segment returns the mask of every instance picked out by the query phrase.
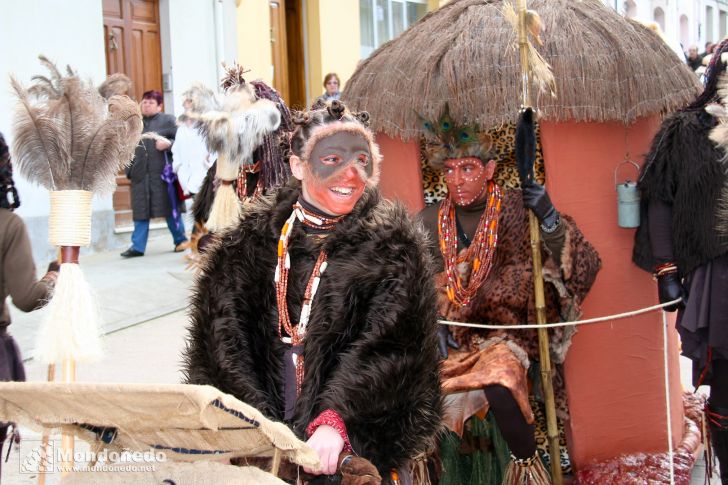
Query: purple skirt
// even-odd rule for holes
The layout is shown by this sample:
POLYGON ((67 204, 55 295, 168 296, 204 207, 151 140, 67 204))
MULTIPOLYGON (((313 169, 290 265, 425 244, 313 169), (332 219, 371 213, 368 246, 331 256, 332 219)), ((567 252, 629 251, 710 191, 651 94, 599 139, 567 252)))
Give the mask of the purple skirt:
MULTIPOLYGON (((699 379, 708 362, 708 348, 711 347, 712 360, 719 359, 728 360, 728 253, 698 267, 685 278, 684 283, 688 296, 685 308, 679 312, 677 320, 677 329, 680 335, 682 344, 682 354, 693 361, 693 385, 697 385, 699 379)), ((709 371, 703 380, 703 384, 711 384, 709 371)))

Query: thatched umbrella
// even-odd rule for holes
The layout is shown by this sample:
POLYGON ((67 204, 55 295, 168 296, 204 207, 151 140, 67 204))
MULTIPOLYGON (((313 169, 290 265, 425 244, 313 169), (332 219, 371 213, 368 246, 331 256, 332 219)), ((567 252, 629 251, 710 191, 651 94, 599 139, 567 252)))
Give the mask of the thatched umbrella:
MULTIPOLYGON (((428 14, 410 29, 381 47, 362 63, 347 83, 342 96, 352 109, 369 111, 373 129, 397 138, 408 139, 420 133, 420 123, 415 112, 435 120, 448 102, 451 117, 459 122, 476 123, 484 127, 515 121, 517 102, 521 99, 520 68, 516 32, 501 14, 502 2, 497 0, 453 0, 441 8, 428 14)), ((556 80, 556 98, 542 92, 535 101, 543 121, 613 121, 630 122, 641 116, 673 110, 686 104, 700 89, 697 78, 656 34, 639 23, 623 17, 597 0, 532 0, 528 6, 540 14, 545 28, 544 45, 539 51, 551 66, 556 80)))

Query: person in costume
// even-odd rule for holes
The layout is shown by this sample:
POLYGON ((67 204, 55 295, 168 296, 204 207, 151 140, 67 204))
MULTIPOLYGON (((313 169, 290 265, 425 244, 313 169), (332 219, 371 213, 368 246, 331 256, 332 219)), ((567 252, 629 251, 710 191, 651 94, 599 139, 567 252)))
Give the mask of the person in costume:
POLYGON ((710 113, 719 101, 718 80, 726 71, 725 55, 728 51, 728 41, 724 40, 716 49, 706 72, 704 91, 689 105, 664 120, 647 156, 639 184, 642 202, 641 221, 635 237, 634 262, 642 268, 653 273, 657 281, 659 301, 664 304, 682 297, 682 302, 667 307, 668 311, 677 311, 677 327, 681 340, 682 354, 693 361, 693 385, 710 385, 710 395, 706 409, 713 448, 721 466, 721 481, 728 484, 728 299, 728 235, 717 230, 720 224, 719 210, 721 189, 726 182, 725 152, 709 138, 718 120, 710 113))
MULTIPOLYGON (((242 89, 249 90, 252 100, 266 100, 274 104, 274 109, 279 113, 280 121, 272 131, 265 123, 258 123, 245 134, 245 141, 251 154, 250 158, 238 161, 240 166, 237 178, 231 182, 242 205, 250 202, 272 189, 285 185, 290 176, 290 169, 285 161, 284 150, 293 129, 290 112, 284 101, 276 90, 261 81, 246 82, 243 76, 244 70, 239 64, 226 67, 227 74, 220 84, 225 93, 242 89)), ((208 170, 199 192, 194 199, 192 210, 196 227, 202 229, 197 233, 203 236, 193 244, 193 250, 203 251, 206 244, 210 239, 204 227, 210 215, 217 189, 222 182, 217 176, 217 161, 208 170)), ((215 100, 211 90, 194 86, 187 92, 194 100, 192 111, 197 120, 206 118, 210 112, 221 109, 219 100, 215 100)), ((210 128, 204 126, 204 122, 198 121, 196 127, 203 132, 209 132, 210 128)), ((200 259, 196 253, 193 259, 200 259)))
MULTIPOLYGON (((549 322, 575 319, 579 314, 579 307, 593 283, 601 263, 597 253, 580 232, 573 219, 556 211, 545 189, 522 170, 521 190, 500 187, 494 180, 497 163, 491 135, 475 126, 459 126, 445 113, 438 121, 424 123, 428 161, 443 170, 448 196, 439 203, 426 208, 419 215, 433 241, 431 249, 437 270, 438 308, 441 317, 450 321, 503 325, 535 322, 535 312, 528 211, 533 210, 541 226, 547 317, 549 322)), ((513 457, 505 476, 520 476, 513 470, 520 469, 532 479, 524 483, 544 483, 550 479, 536 453, 533 412, 529 404, 527 370, 538 358, 537 330, 486 330, 454 326, 440 326, 440 350, 444 361, 441 374, 443 390, 446 395, 445 420, 450 429, 461 434, 466 420, 476 413, 483 416, 490 409, 513 457)), ((563 362, 573 331, 558 329, 551 333, 551 349, 556 364, 563 362)), ((565 411, 562 388, 560 403, 565 411)))
POLYGON ((367 125, 368 113, 351 113, 337 100, 330 105, 297 115, 290 146, 291 183, 246 205, 242 219, 213 242, 204 256, 202 271, 192 300, 191 323, 184 357, 186 378, 188 383, 212 385, 250 404, 271 418, 285 421, 319 453, 323 467, 315 473, 329 475, 337 471, 339 453, 346 450, 372 461, 388 484, 393 468, 403 477, 412 459, 428 451, 441 424, 441 399, 438 372, 435 293, 425 233, 409 219, 403 207, 383 200, 377 189, 381 156, 367 125))
MULTIPOLYGON (((12 166, 8 147, 2 134, 0 134, 0 297, 2 304, 0 311, 0 381, 25 381, 25 372, 20 351, 13 337, 7 330, 11 322, 8 305, 5 300, 10 296, 15 307, 25 312, 29 312, 41 307, 51 298, 58 274, 59 264, 54 261, 48 267, 47 273, 38 281, 29 238, 23 220, 13 212, 21 203, 14 183, 12 166)), ((0 457, 8 429, 8 423, 0 422, 0 457)))

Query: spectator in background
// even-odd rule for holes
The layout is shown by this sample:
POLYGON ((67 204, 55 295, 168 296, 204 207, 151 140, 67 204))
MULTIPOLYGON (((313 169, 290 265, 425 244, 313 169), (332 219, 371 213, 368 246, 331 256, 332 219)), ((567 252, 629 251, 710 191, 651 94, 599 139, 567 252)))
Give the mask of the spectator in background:
POLYGON ((704 61, 702 65, 707 65, 708 61, 709 61, 714 49, 715 49, 715 44, 709 41, 705 43, 705 51, 699 54, 700 56, 704 61), (704 60, 706 57, 707 61, 704 60))
MULTIPOLYGON (((147 91, 142 95, 141 110, 143 117, 143 134, 151 133, 155 136, 143 138, 137 148, 132 163, 126 170, 126 175, 131 181, 131 202, 134 224, 131 247, 122 253, 122 257, 127 258, 143 256, 146 248, 151 218, 164 217, 173 238, 175 252, 185 251, 187 244, 184 225, 179 211, 174 212, 170 200, 166 183, 162 179, 162 173, 169 157, 166 155, 176 136, 177 129, 175 117, 161 112, 163 108, 163 97, 159 91, 147 91)), ((181 203, 178 208, 183 208, 181 203)))
POLYGON ((336 73, 331 72, 327 74, 324 79, 323 85, 325 89, 325 93, 317 99, 327 102, 340 99, 340 79, 336 73))
MULTIPOLYGON (((25 312, 30 312, 44 305, 51 296, 59 267, 55 261, 50 264, 47 272, 40 281, 36 279, 36 271, 32 256, 30 241, 23 220, 12 211, 21 204, 14 184, 8 146, 0 133, 0 295, 2 306, 0 314, 0 381, 25 381, 25 373, 22 358, 14 338, 6 331, 10 323, 9 308, 5 301, 9 295, 15 307, 25 312)), ((9 423, 0 423, 0 456, 2 456, 2 447, 7 435, 9 423)))
POLYGON ((185 196, 192 197, 198 193, 208 170, 214 161, 214 157, 208 152, 205 140, 194 126, 195 120, 188 115, 192 103, 191 99, 185 99, 183 105, 185 112, 178 119, 178 125, 174 144, 171 149, 173 156, 173 167, 185 196))
POLYGON ((694 71, 701 67, 702 63, 702 58, 698 52, 698 47, 695 45, 690 45, 687 55, 687 63, 690 68, 694 71))

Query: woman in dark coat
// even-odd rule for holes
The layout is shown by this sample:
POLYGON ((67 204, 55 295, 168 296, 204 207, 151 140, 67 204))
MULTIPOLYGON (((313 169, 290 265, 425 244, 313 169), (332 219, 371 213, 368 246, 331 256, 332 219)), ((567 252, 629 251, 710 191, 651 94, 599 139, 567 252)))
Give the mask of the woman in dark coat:
POLYGON ((159 91, 149 91, 144 93, 141 105, 143 120, 143 133, 155 133, 159 137, 151 138, 144 138, 137 147, 132 164, 126 170, 127 177, 131 182, 131 202, 134 225, 131 247, 121 255, 125 257, 144 256, 151 218, 164 217, 174 240, 175 251, 184 250, 186 240, 184 224, 180 214, 184 207, 183 203, 178 204, 177 212, 173 214, 167 183, 161 179, 167 158, 171 161, 169 149, 175 138, 177 127, 175 117, 161 112, 163 99, 159 91))
POLYGON ((706 411, 715 454, 720 462, 722 483, 728 484, 728 298, 728 236, 717 230, 720 220, 718 209, 721 189, 727 180, 723 161, 725 154, 709 137, 718 120, 708 112, 711 104, 718 102, 718 79, 727 70, 721 55, 728 52, 728 41, 724 40, 717 48, 706 73, 706 86, 703 92, 691 105, 664 120, 661 129, 655 137, 639 184, 643 202, 641 224, 636 234, 634 260, 642 268, 653 272, 657 280, 660 303, 666 303, 682 297, 682 302, 668 307, 668 311, 678 310, 677 329, 680 335, 682 354, 693 360, 693 382, 695 386, 710 385, 711 389, 706 411))
POLYGON ((331 107, 310 112, 296 120, 300 125, 292 138, 291 170, 300 181, 266 196, 246 208, 240 224, 220 236, 207 253, 192 303, 192 323, 185 353, 187 382, 212 385, 252 405, 273 419, 284 420, 318 452, 323 466, 315 473, 329 475, 337 471, 339 453, 348 450, 373 462, 387 482, 393 469, 405 474, 413 458, 427 451, 440 427, 441 403, 438 373, 435 296, 425 236, 409 219, 403 207, 382 200, 377 190, 379 154, 370 131, 362 124, 368 115, 351 115, 337 100, 331 107))

